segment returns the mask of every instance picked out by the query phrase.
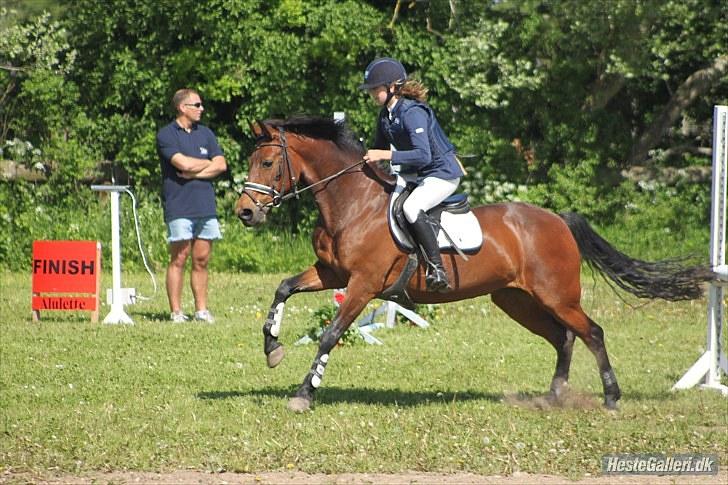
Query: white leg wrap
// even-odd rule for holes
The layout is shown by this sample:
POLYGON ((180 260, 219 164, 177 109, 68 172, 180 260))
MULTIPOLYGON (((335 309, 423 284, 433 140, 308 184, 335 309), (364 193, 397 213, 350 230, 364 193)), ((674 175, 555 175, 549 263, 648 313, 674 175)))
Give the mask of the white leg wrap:
POLYGON ((322 379, 325 369, 327 363, 329 358, 329 354, 323 354, 319 359, 319 363, 314 370, 313 375, 311 379, 311 383, 314 388, 318 388, 321 384, 322 379))
POLYGON ((282 302, 276 305, 273 318, 274 322, 270 330, 271 336, 276 338, 279 336, 280 328, 282 320, 284 307, 286 303, 282 302))

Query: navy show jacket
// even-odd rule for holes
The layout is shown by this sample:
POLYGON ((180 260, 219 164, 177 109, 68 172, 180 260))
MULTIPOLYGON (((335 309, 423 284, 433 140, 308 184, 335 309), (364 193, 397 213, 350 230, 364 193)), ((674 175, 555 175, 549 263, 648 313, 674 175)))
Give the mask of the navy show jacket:
POLYGON ((396 103, 391 112, 385 107, 380 111, 374 148, 389 149, 391 144, 394 148, 391 161, 392 165, 401 165, 401 174, 416 173, 420 180, 426 177, 435 177, 448 180, 464 176, 463 172, 456 158, 455 149, 442 130, 432 110, 427 104, 407 98, 400 98, 396 103))

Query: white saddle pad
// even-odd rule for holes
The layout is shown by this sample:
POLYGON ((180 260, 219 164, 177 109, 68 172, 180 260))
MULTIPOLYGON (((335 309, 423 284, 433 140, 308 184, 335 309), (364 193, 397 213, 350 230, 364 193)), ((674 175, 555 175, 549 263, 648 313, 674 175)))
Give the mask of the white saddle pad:
MULTIPOLYGON (((441 216, 440 224, 461 251, 474 251, 479 249, 483 242, 483 234, 479 222, 473 213, 470 211, 464 214, 454 214, 444 211, 441 216)), ((390 230, 396 242, 409 251, 414 249, 414 244, 408 233, 400 228, 393 214, 394 203, 406 187, 406 181, 398 175, 395 189, 390 198, 388 212, 388 217, 390 230)), ((452 248, 452 245, 441 229, 438 235, 438 244, 441 249, 452 248)))

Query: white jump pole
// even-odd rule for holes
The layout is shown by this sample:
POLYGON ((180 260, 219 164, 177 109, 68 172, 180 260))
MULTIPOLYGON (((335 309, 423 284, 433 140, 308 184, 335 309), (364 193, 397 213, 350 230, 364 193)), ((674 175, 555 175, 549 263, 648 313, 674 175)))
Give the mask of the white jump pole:
POLYGON ((713 138, 712 193, 710 256, 715 279, 710 285, 708 302, 707 349, 699 359, 673 387, 672 390, 691 388, 700 383, 702 388, 717 390, 728 397, 728 386, 721 384, 721 370, 728 375, 728 360, 722 350, 722 337, 724 293, 724 286, 728 285, 728 267, 725 260, 726 215, 726 203, 728 187, 728 106, 714 106, 713 138))
POLYGON ((97 191, 105 191, 110 193, 111 209, 112 241, 112 290, 111 309, 109 313, 102 322, 105 324, 133 324, 132 320, 124 309, 124 296, 121 286, 121 262, 120 239, 120 224, 119 199, 120 193, 128 190, 128 186, 112 185, 92 185, 91 189, 97 191))

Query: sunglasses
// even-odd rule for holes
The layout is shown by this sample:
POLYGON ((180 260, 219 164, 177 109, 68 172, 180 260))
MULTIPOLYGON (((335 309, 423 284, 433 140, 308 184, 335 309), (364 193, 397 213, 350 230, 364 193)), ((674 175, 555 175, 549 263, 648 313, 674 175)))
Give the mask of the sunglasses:
POLYGON ((197 102, 195 103, 185 103, 185 106, 188 106, 198 108, 198 109, 203 107, 203 105, 201 102, 197 102))

